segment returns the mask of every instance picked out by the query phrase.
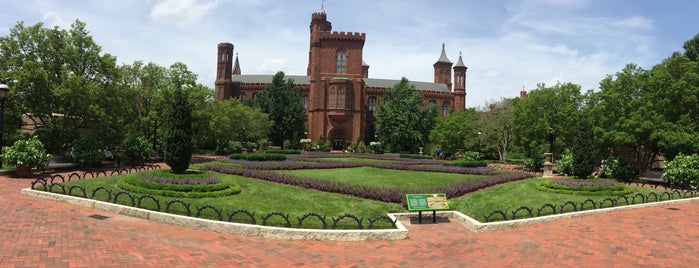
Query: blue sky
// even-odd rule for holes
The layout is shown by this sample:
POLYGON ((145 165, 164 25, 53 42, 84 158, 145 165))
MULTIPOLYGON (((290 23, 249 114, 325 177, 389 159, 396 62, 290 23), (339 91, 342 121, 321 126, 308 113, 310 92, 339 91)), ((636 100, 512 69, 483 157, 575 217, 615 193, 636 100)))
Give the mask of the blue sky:
MULTIPOLYGON (((446 44, 447 56, 455 63, 460 53, 469 69, 467 75, 467 107, 480 107, 504 97, 516 97, 523 86, 528 90, 540 83, 572 82, 581 85, 583 90, 596 89, 601 79, 620 70, 628 63, 635 63, 645 68, 651 68, 675 51, 683 52, 682 45, 699 32, 699 0, 553 0, 489 1, 453 0, 431 1, 407 0, 326 0, 323 5, 335 31, 364 32, 367 36, 364 51, 364 61, 370 65, 370 78, 399 79, 404 76, 413 81, 433 81, 432 64, 438 59, 442 43, 446 44)), ((244 74, 272 74, 280 70, 292 75, 306 75, 310 16, 321 9, 321 0, 64 0, 28 0, 20 1, 0 0, 4 15, 0 23, 0 35, 6 35, 19 20, 30 26, 38 22, 67 29, 76 18, 85 22, 96 43, 102 46, 103 52, 116 56, 119 63, 129 64, 137 60, 168 66, 178 61, 184 63, 199 76, 199 83, 213 87, 217 43, 233 42, 244 74)))

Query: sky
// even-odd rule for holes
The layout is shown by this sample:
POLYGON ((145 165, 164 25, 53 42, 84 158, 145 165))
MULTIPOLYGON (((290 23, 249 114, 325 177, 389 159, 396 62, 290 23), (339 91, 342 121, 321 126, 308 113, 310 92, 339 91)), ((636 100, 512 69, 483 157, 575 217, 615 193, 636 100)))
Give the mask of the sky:
POLYGON ((46 26, 68 29, 75 20, 84 21, 95 42, 102 47, 102 52, 116 56, 119 64, 131 64, 135 61, 151 62, 167 67, 176 62, 185 63, 198 77, 198 82, 212 88, 215 80, 217 44, 223 42, 233 43, 239 56, 242 74, 272 74, 282 70, 288 75, 305 75, 308 61, 310 19, 312 13, 324 10, 335 31, 367 33, 362 59, 370 65, 369 78, 397 79, 405 77, 412 81, 433 82, 433 65, 439 57, 443 43, 449 59, 455 64, 461 54, 468 69, 466 84, 467 96, 466 106, 480 108, 500 99, 518 96, 521 89, 534 90, 540 82, 548 85, 570 82, 580 85, 584 91, 597 90, 602 79, 617 72, 631 62, 648 70, 676 51, 683 52, 682 44, 699 33, 699 1, 691 0, 445 0, 436 1, 416 0, 101 0, 0 0, 4 12, 0 22, 0 35, 5 36, 21 20, 27 26, 41 22, 46 26))

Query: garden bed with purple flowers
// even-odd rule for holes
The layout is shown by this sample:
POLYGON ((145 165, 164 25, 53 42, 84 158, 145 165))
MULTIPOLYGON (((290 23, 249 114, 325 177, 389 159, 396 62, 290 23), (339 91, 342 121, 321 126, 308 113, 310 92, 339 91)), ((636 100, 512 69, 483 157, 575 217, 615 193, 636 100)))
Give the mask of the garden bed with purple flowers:
POLYGON ((569 178, 565 179, 554 179, 545 181, 537 185, 538 190, 556 193, 578 195, 605 196, 618 196, 633 193, 634 190, 629 187, 614 180, 606 179, 576 179, 569 178))

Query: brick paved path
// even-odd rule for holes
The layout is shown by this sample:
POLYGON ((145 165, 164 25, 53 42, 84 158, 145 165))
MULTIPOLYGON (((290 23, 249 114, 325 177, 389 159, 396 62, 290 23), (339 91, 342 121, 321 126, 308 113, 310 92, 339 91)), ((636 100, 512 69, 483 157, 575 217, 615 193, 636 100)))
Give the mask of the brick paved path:
POLYGON ((488 233, 475 234, 458 223, 451 222, 417 225, 404 222, 410 231, 410 239, 397 241, 339 242, 329 241, 290 241, 208 232, 184 227, 168 225, 21 195, 18 190, 30 186, 31 180, 0 177, 0 267, 226 267, 230 266, 271 267, 305 266, 322 267, 395 267, 423 265, 434 267, 661 267, 696 267, 699 259, 699 202, 618 212, 488 233), (89 217, 94 214, 106 215, 109 219, 99 220, 89 217))

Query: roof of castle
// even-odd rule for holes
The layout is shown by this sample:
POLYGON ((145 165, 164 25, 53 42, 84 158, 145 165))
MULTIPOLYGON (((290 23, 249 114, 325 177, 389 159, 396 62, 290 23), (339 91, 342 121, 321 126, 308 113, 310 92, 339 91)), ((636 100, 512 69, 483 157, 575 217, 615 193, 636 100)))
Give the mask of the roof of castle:
POLYGON ((458 60, 455 66, 453 67, 466 67, 463 62, 462 59, 461 52, 460 52, 458 60))
MULTIPOLYGON (((274 75, 232 75, 232 83, 268 84, 270 84, 274 75)), ((415 85, 417 90, 428 91, 451 92, 451 91, 446 84, 426 82, 418 82, 410 81, 411 84, 415 85)), ((400 82, 400 80, 369 78, 363 78, 364 81, 367 87, 382 88, 387 88, 392 87, 400 82)), ((285 75, 285 80, 292 79, 296 85, 306 85, 310 84, 310 76, 289 75, 285 75)))
POLYGON ((440 63, 451 63, 449 64, 453 63, 447 58, 445 50, 445 45, 443 42, 442 49, 440 57, 437 62, 440 63))
POLYGON ((235 74, 241 74, 241 70, 240 67, 237 53, 236 52, 236 57, 235 59, 232 73, 235 74))

